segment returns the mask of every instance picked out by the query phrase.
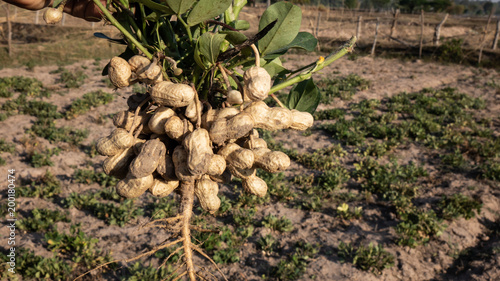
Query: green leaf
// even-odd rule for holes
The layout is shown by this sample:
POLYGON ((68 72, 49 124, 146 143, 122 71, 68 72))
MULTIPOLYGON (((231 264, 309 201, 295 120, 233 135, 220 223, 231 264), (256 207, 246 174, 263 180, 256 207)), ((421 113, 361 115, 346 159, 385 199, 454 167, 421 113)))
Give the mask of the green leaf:
POLYGON ((277 53, 281 53, 284 51, 286 51, 291 48, 300 48, 306 50, 310 52, 314 51, 317 45, 318 40, 310 33, 308 32, 299 32, 292 42, 287 45, 286 46, 279 49, 271 52, 273 54, 277 53))
POLYGON ((293 87, 290 92, 288 96, 287 103, 288 108, 308 112, 312 114, 316 109, 319 104, 321 96, 318 87, 314 83, 312 78, 302 81, 293 87))
POLYGON ((215 34, 208 32, 206 32, 198 39, 197 44, 197 48, 199 49, 200 53, 205 59, 208 63, 212 65, 216 63, 218 56, 220 52, 221 44, 224 42, 225 34, 215 34))
POLYGON ((230 26, 238 30, 248 30, 250 27, 250 25, 248 21, 242 20, 237 20, 235 21, 231 21, 233 22, 229 23, 230 26))
POLYGON ((237 45, 242 43, 248 39, 243 33, 236 31, 221 31, 218 33, 227 35, 225 39, 234 45, 237 45))
POLYGON ((196 0, 165 0, 169 7, 178 15, 180 15, 186 12, 192 6, 195 1, 196 0))
POLYGON ((270 6, 263 14, 259 23, 259 31, 260 31, 269 24, 277 19, 278 20, 276 24, 258 43, 259 50, 263 56, 264 55, 279 49, 289 44, 298 34, 300 28, 302 15, 301 10, 299 7, 287 2, 279 2, 270 6))
POLYGON ((187 22, 189 26, 193 26, 204 21, 215 17, 219 15, 225 11, 231 4, 233 0, 200 0, 194 7, 187 18, 187 22))
POLYGON ((285 74, 289 72, 286 68, 284 68, 280 59, 279 58, 275 58, 275 59, 263 65, 263 67, 269 74, 272 78, 277 75, 281 75, 285 74))

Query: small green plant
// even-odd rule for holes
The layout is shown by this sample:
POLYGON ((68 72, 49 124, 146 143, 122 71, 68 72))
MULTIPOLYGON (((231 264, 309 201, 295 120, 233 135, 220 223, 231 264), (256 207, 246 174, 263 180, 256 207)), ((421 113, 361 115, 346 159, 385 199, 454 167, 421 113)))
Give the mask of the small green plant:
POLYGON ((294 227, 293 226, 292 222, 287 218, 283 216, 283 217, 279 218, 271 214, 270 214, 266 216, 265 216, 262 222, 262 225, 275 231, 284 232, 288 232, 292 231, 294 227))
POLYGON ((60 79, 59 77, 58 82, 64 84, 66 88, 79 88, 84 82, 87 77, 88 76, 84 74, 82 70, 78 70, 73 72, 71 72, 66 69, 62 67, 60 67, 56 70, 49 73, 54 74, 59 73, 60 75, 60 79))
POLYGON ((31 212, 30 216, 19 221, 18 220, 18 225, 19 229, 31 232, 43 232, 48 230, 52 228, 56 222, 69 222, 69 219, 66 214, 56 210, 40 209, 35 208, 31 212))
POLYGON ((44 88, 42 82, 34 78, 25 77, 19 76, 14 76, 12 77, 4 77, 0 78, 0 97, 8 98, 13 96, 13 92, 19 92, 24 95, 28 96, 37 97, 49 97, 51 93, 44 88))
POLYGON ((168 280, 172 280, 178 275, 172 275, 173 269, 170 264, 166 267, 162 267, 158 268, 151 266, 145 266, 140 263, 142 262, 136 262, 131 266, 127 268, 129 272, 129 276, 123 280, 130 281, 141 281, 146 280, 157 281, 168 280))
POLYGON ((267 254, 271 254, 272 253, 278 248, 279 244, 276 238, 271 234, 267 234, 267 235, 260 237, 257 243, 260 249, 267 254))
POLYGON ((367 246, 361 245, 356 248, 350 243, 347 244, 341 241, 338 248, 338 255, 341 262, 350 262, 357 267, 362 270, 366 271, 370 271, 375 274, 381 274, 384 269, 394 266, 394 262, 395 258, 392 254, 385 251, 381 245, 375 245, 371 243, 367 246))
POLYGON ((70 234, 62 234, 55 229, 45 234, 45 241, 48 245, 48 249, 54 252, 57 252, 61 255, 71 259, 70 260, 86 270, 106 262, 111 261, 111 256, 102 252, 102 251, 97 248, 98 238, 92 238, 86 234, 81 230, 79 225, 72 225, 70 229, 70 234))
POLYGON ((474 209, 478 214, 481 210, 482 204, 476 200, 462 194, 455 194, 449 197, 444 195, 439 204, 440 209, 441 207, 442 214, 445 219, 450 219, 454 218, 463 217, 466 219, 474 218, 475 214, 474 209))
POLYGON ((48 166, 53 166, 54 164, 50 158, 54 155, 59 155, 59 154, 61 150, 58 147, 51 149, 46 149, 46 150, 42 152, 36 151, 36 150, 29 154, 28 157, 28 161, 31 163, 32 167, 39 168, 39 167, 48 166))
MULTIPOLYGON (((48 280, 67 280, 71 277, 72 267, 62 259, 55 254, 49 258, 35 255, 34 252, 24 248, 19 248, 19 252, 16 251, 16 273, 22 275, 25 279, 48 280)), ((1 255, 0 259, 4 262, 8 261, 6 255, 1 255)), ((8 278, 3 280, 15 280, 10 273, 7 273, 8 278)), ((4 277, 1 274, 0 277, 4 277)))
POLYGON ((362 216, 362 207, 349 208, 349 204, 348 206, 345 202, 338 207, 337 208, 337 213, 339 217, 345 220, 360 219, 362 216))
POLYGON ((79 145, 82 141, 86 139, 88 135, 88 130, 83 130, 75 129, 68 127, 56 127, 54 121, 49 119, 42 120, 37 120, 32 126, 29 132, 35 135, 46 139, 52 142, 66 142, 73 145, 79 145))
POLYGON ((295 246, 295 252, 291 255, 284 259, 279 262, 277 266, 272 268, 270 275, 281 280, 297 280, 302 277, 308 265, 312 258, 314 258, 319 251, 319 245, 310 244, 303 241, 298 241, 295 246))
POLYGON ((451 40, 447 40, 440 45, 438 49, 437 56, 439 61, 446 62, 460 63, 465 59, 465 55, 463 50, 462 48, 464 41, 464 39, 449 39, 451 40))
POLYGON ((46 199, 51 198, 61 193, 61 183, 51 172, 47 170, 45 174, 36 180, 32 180, 30 184, 22 186, 17 190, 20 196, 25 197, 31 197, 42 198, 46 199))
POLYGON ((345 110, 336 108, 337 109, 330 109, 326 110, 318 111, 314 113, 314 119, 317 120, 334 120, 342 118, 345 114, 345 110))
POLYGON ((500 181, 500 163, 498 162, 493 161, 489 161, 480 166, 480 170, 482 177, 488 179, 496 181, 500 181))
POLYGON ((235 208, 232 212, 234 222, 239 226, 246 226, 254 224, 255 217, 256 213, 256 209, 254 208, 247 208, 249 209, 243 208, 235 208))
POLYGON ((351 99, 354 94, 358 91, 368 89, 370 85, 370 81, 363 78, 356 74, 349 74, 348 76, 331 79, 324 79, 319 82, 318 85, 322 89, 322 97, 321 102, 327 104, 333 102, 334 98, 337 97, 343 100, 347 100, 351 99))
POLYGON ((112 176, 110 176, 102 172, 97 173, 95 170, 89 170, 77 169, 74 173, 73 178, 75 182, 88 184, 97 183, 102 187, 110 187, 114 186, 118 183, 118 179, 112 176))
POLYGON ((430 239, 441 235, 445 227, 442 223, 442 220, 438 218, 433 210, 426 211, 424 212, 413 207, 412 210, 401 214, 401 222, 397 225, 396 230, 400 237, 398 241, 399 245, 409 246, 413 248, 419 245, 426 244, 430 239))
POLYGON ((107 104, 114 99, 114 95, 101 91, 93 91, 95 92, 86 93, 80 98, 74 101, 68 108, 65 113, 65 118, 70 119, 74 118, 77 116, 85 113, 94 107, 107 104))
POLYGON ((5 141, 5 139, 0 139, 0 153, 4 152, 9 153, 14 153, 15 151, 15 145, 12 143, 5 141))

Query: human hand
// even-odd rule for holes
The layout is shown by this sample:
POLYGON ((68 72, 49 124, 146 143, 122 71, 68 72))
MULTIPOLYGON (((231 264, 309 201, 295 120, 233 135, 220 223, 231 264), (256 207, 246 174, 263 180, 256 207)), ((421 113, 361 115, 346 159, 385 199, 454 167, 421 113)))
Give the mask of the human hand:
MULTIPOLYGON (((82 18, 88 21, 100 21, 102 17, 100 9, 96 6, 92 0, 68 0, 65 6, 63 11, 76 17, 82 18)), ((3 0, 6 2, 25 9, 32 10, 39 10, 44 8, 52 4, 53 0, 3 0)), ((102 4, 106 4, 106 0, 101 0, 102 4)))

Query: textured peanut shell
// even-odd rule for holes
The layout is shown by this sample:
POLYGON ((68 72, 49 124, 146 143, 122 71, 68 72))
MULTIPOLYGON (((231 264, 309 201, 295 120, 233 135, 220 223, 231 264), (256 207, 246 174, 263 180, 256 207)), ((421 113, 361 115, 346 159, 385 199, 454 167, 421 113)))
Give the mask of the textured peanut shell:
POLYGON ((182 107, 186 106, 194 99, 195 95, 195 91, 191 86, 184 84, 175 84, 167 81, 163 81, 152 87, 151 93, 151 97, 153 101, 161 105, 172 107, 182 107))
POLYGON ((177 179, 173 162, 171 156, 167 154, 165 154, 159 161, 159 163, 156 169, 156 171, 160 176, 166 180, 175 180, 177 179))
POLYGON ((63 11, 55 8, 49 8, 44 12, 43 17, 44 21, 48 24, 56 24, 60 22, 61 22, 63 15, 63 11))
POLYGON ((227 94, 227 98, 226 100, 229 104, 234 105, 239 105, 243 103, 243 97, 241 93, 239 91, 235 90, 230 90, 227 94))
POLYGON ((224 157, 220 155, 216 154, 214 154, 213 156, 212 154, 209 164, 208 169, 206 173, 211 176, 216 176, 220 175, 225 171, 226 167, 226 161, 224 157))
POLYGON ((212 157, 213 153, 211 146, 209 134, 207 130, 202 128, 198 128, 191 133, 186 136, 183 141, 183 145, 186 150, 188 154, 187 164, 189 172, 193 175, 201 175, 206 173, 209 167, 210 161, 212 157))
POLYGON ((285 108, 277 107, 273 108, 269 108, 264 102, 260 101, 253 103, 244 110, 244 112, 248 113, 254 118, 255 124, 255 128, 259 128, 271 131, 277 130, 286 129, 290 127, 292 123, 292 114, 290 110, 285 108))
POLYGON ((135 55, 128 60, 129 66, 130 64, 131 71, 135 72, 139 71, 139 72, 149 65, 150 65, 151 61, 146 57, 139 55, 135 55))
POLYGON ((248 139, 244 142, 244 146, 242 147, 249 149, 263 148, 267 148, 267 144, 265 140, 260 138, 255 138, 252 140, 248 139))
POLYGON ((194 192, 198 199, 203 209, 213 214, 217 211, 220 207, 221 202, 219 197, 217 196, 218 192, 218 184, 210 179, 211 178, 205 175, 200 180, 196 181, 194 192))
POLYGON ((219 145, 230 139, 237 139, 242 137, 246 135, 253 129, 254 125, 253 118, 248 114, 243 112, 228 120, 224 119, 219 119, 214 122, 210 130, 210 138, 215 144, 219 145))
POLYGON ((242 179, 242 185, 245 191, 251 194, 255 195, 259 197, 263 197, 266 195, 268 187, 267 186, 266 182, 260 178, 256 176, 252 176, 244 179, 242 179))
POLYGON ((113 57, 110 62, 108 69, 108 76, 112 83, 115 87, 120 88, 129 86, 129 81, 132 73, 129 65, 127 61, 120 57, 113 57))
POLYGON ((292 123, 290 127, 291 129, 298 130, 305 130, 313 126, 314 121, 314 117, 308 112, 301 112, 297 110, 293 109, 291 110, 292 116, 292 123))
POLYGON ((128 148, 135 144, 135 140, 133 136, 124 129, 122 128, 117 128, 111 133, 110 137, 110 141, 117 147, 121 149, 122 149, 128 148))
POLYGON ((148 126, 151 131, 156 134, 165 134, 165 124, 169 118, 175 115, 175 111, 168 107, 161 107, 157 109, 156 110, 152 117, 149 119, 148 126))
POLYGON ((130 175, 130 172, 126 178, 119 181, 116 186, 116 190, 119 195, 126 198, 136 198, 140 196, 149 188, 153 185, 154 181, 153 175, 151 174, 147 176, 140 178, 136 178, 130 175))
POLYGON ((165 131, 168 136, 172 139, 176 140, 177 141, 182 141, 187 134, 191 133, 194 129, 193 124, 190 122, 186 120, 185 121, 180 118, 181 117, 175 116, 170 117, 165 124, 165 131))
MULTIPOLYGON (((117 113, 113 118, 113 123, 116 127, 125 129, 125 130, 129 131, 132 127, 134 119, 134 113, 129 111, 124 111, 117 113)), ((141 125, 142 123, 143 127, 142 133, 146 134, 150 134, 151 132, 147 124, 151 116, 150 114, 142 113, 141 113, 137 115, 136 120, 137 124, 141 125)))
POLYGON ((193 122, 196 122, 197 120, 198 114, 197 116, 198 110, 201 114, 202 110, 202 107, 201 102, 196 102, 196 99, 195 99, 186 107, 185 112, 185 116, 193 122))
POLYGON ((254 164, 255 156, 252 150, 241 148, 231 153, 230 153, 226 159, 227 162, 233 166, 239 169, 247 169, 251 168, 254 164))
POLYGON ((179 181, 175 180, 167 181, 159 179, 154 179, 154 183, 153 184, 149 189, 150 193, 154 196, 159 197, 163 197, 167 196, 173 192, 179 185, 179 181))
POLYGON ((153 173, 156 169, 158 165, 160 160, 166 153, 166 148, 164 144, 158 139, 152 139, 145 142, 142 146, 139 155, 131 162, 130 167, 130 174, 133 176, 138 178, 146 176, 153 173))
POLYGON ((107 158, 103 163, 103 169, 106 174, 114 176, 121 179, 125 178, 128 172, 129 166, 132 161, 136 155, 135 155, 133 147, 131 147, 124 150, 120 153, 113 156, 107 158))
POLYGON ((106 136, 108 137, 103 137, 99 139, 96 145, 96 149, 99 154, 105 156, 111 156, 119 154, 123 149, 122 149, 118 147, 111 141, 111 136, 106 136))
POLYGON ((172 154, 172 160, 174 164, 175 169, 175 173, 177 177, 180 181, 192 182, 197 179, 201 177, 199 176, 195 176, 190 173, 187 166, 188 153, 187 152, 182 145, 178 145, 174 150, 172 154))
POLYGON ((227 108, 219 109, 217 112, 216 119, 214 120, 226 119, 230 119, 240 113, 240 111, 238 108, 232 107, 225 107, 227 108))
POLYGON ((273 173, 281 172, 287 169, 290 165, 290 158, 285 153, 278 151, 272 151, 266 148, 257 148, 252 151, 255 155, 255 165, 260 168, 268 172, 273 173))
POLYGON ((211 127, 213 122, 216 118, 218 111, 214 110, 211 108, 209 108, 207 112, 206 112, 202 115, 201 126, 203 128, 210 130, 211 127))
POLYGON ((248 178, 256 175, 256 168, 253 167, 249 169, 240 169, 233 166, 229 164, 228 166, 227 164, 227 168, 232 175, 233 176, 242 179, 248 178))
POLYGON ((227 168, 222 174, 218 175, 209 175, 211 180, 212 179, 214 182, 221 183, 227 183, 231 182, 232 178, 232 176, 229 170, 227 168))
POLYGON ((261 67, 254 66, 245 71, 243 78, 245 86, 244 87, 245 96, 254 101, 261 100, 267 98, 269 91, 271 87, 271 78, 269 74, 265 69, 261 67))

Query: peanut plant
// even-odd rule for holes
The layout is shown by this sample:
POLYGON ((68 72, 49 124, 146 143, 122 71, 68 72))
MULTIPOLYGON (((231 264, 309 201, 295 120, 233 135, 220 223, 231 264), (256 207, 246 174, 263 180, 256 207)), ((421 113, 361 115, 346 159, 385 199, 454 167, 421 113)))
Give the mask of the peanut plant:
MULTIPOLYGON (((299 32, 302 9, 290 3, 280 2, 269 7, 260 18, 258 34, 249 37, 240 31, 249 29, 249 22, 237 19, 247 0, 213 0, 171 0, 160 3, 147 0, 121 1, 108 1, 106 7, 100 0, 94 0, 104 17, 123 34, 123 40, 111 40, 127 44, 125 52, 111 59, 103 72, 117 89, 140 84, 147 89, 144 93, 136 93, 127 100, 129 110, 114 115, 113 122, 116 128, 110 135, 102 138, 96 143, 97 153, 108 157, 103 164, 104 172, 121 180, 115 185, 118 195, 129 199, 136 198, 148 191, 154 196, 165 197, 175 191, 180 194, 179 213, 172 217, 157 219, 145 224, 144 228, 161 228, 171 234, 172 239, 165 241, 151 250, 125 261, 129 262, 176 245, 181 245, 171 255, 181 252, 185 270, 176 278, 205 279, 207 275, 194 265, 193 255, 197 253, 210 260, 224 279, 226 279, 215 263, 234 262, 231 247, 215 250, 213 261, 205 252, 207 244, 195 244, 192 239, 193 233, 204 230, 192 225, 195 196, 204 211, 215 215, 221 206, 221 200, 218 196, 218 184, 230 182, 233 177, 239 178, 245 192, 258 197, 265 197, 268 191, 267 181, 257 175, 257 168, 269 173, 282 173, 290 164, 290 159, 284 152, 271 150, 257 129, 272 131, 288 129, 304 131, 313 125, 313 114, 320 101, 320 92, 310 76, 352 50, 356 39, 352 38, 336 52, 295 70, 287 70, 279 58, 293 47, 313 51, 318 41, 311 33, 299 32), (285 101, 280 100, 274 93, 293 85, 285 101), (277 106, 269 106, 262 101, 270 95, 277 106)), ((47 10, 43 18, 49 23, 60 21, 60 14, 65 4, 64 0, 54 2, 54 8, 47 10)), ((293 228, 290 221, 269 217, 266 222, 270 227, 279 231, 289 231, 293 228)), ((233 233, 229 232, 225 244, 240 243, 253 233, 253 228, 238 230, 236 241, 233 233)), ((275 192, 286 196, 287 191, 276 185, 275 192)), ((110 40, 102 33, 97 35, 110 40)))

